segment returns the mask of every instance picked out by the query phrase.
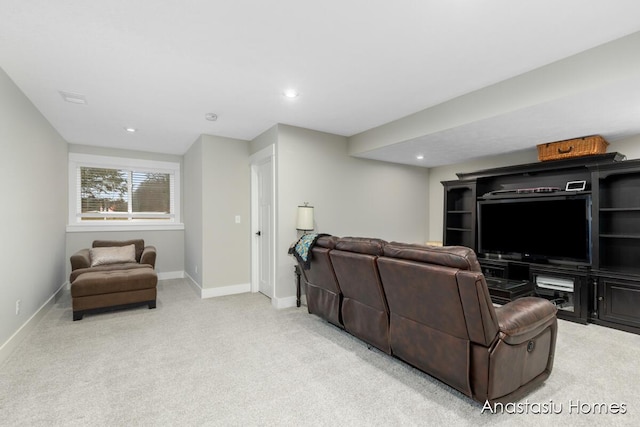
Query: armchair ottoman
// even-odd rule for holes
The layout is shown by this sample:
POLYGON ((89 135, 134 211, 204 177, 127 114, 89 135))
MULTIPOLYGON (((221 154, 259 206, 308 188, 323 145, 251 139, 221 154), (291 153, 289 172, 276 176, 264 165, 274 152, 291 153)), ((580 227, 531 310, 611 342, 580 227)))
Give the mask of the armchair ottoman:
POLYGON ((149 309, 156 308, 157 286, 157 275, 154 269, 156 256, 156 249, 152 246, 145 246, 142 239, 123 241, 94 241, 91 249, 82 249, 71 257, 72 272, 70 276, 73 320, 81 320, 86 313, 108 311, 142 305, 148 305, 149 309))

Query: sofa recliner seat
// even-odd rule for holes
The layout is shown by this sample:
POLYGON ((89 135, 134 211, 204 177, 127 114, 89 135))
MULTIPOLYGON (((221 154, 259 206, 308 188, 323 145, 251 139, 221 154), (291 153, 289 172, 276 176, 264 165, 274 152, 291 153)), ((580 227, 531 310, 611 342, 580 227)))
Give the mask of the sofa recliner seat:
POLYGON ((330 251, 335 248, 338 238, 334 236, 321 236, 317 240, 315 245, 311 249, 310 268, 306 270, 302 264, 300 268, 304 282, 308 311, 324 319, 338 327, 343 328, 341 311, 343 295, 337 280, 329 254, 330 251))
POLYGON ((135 258, 132 262, 112 263, 104 265, 92 265, 91 253, 90 249, 82 249, 71 257, 72 271, 70 277, 73 320, 81 320, 85 314, 114 310, 143 305, 147 305, 149 309, 156 308, 157 288, 157 275, 154 269, 156 256, 156 249, 152 246, 145 246, 143 239, 124 241, 108 241, 98 240, 93 242, 92 248, 99 248, 118 247, 134 245, 135 249, 135 258))
POLYGON ((433 247, 392 242, 385 246, 384 255, 378 261, 381 277, 391 312, 390 327, 391 346, 395 355, 455 388, 478 401, 505 402, 517 400, 539 385, 550 375, 553 365, 557 332, 557 308, 546 299, 531 297, 518 299, 498 308, 493 306, 485 279, 475 253, 467 247, 433 247))
POLYGON ((379 256, 383 255, 385 240, 351 237, 345 237, 338 240, 334 249, 330 251, 330 256, 337 280, 343 296, 341 310, 343 326, 348 332, 364 341, 389 354, 391 350, 389 339, 389 311, 378 271, 377 260, 379 256))

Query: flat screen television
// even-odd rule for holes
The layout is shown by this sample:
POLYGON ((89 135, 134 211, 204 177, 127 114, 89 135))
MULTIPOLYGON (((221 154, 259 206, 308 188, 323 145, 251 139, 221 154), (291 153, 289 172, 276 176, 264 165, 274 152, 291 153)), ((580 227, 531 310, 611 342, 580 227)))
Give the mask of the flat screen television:
POLYGON ((559 195, 519 198, 497 199, 486 199, 478 202, 478 253, 487 257, 496 256, 508 259, 523 260, 534 262, 552 262, 586 264, 591 264, 591 195, 559 195))

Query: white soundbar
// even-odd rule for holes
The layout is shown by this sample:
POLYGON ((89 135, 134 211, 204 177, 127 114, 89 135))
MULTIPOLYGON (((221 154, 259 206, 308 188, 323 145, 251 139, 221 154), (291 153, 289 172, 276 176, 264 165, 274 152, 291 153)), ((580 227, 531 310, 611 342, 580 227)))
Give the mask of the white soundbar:
POLYGON ((574 292, 574 281, 570 279, 563 279, 555 277, 543 276, 537 276, 535 282, 537 287, 561 291, 570 292, 574 292))

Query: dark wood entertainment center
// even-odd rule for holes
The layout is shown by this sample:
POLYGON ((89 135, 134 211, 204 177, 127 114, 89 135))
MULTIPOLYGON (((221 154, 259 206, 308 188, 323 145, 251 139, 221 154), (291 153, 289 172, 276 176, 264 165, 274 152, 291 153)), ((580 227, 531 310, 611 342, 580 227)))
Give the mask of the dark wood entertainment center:
POLYGON ((559 306, 558 317, 581 323, 592 323, 640 334, 640 160, 627 160, 619 153, 604 154, 490 169, 469 173, 458 173, 458 180, 444 181, 444 244, 466 246, 476 250, 494 302, 501 303, 527 295, 536 295, 550 299, 559 306), (478 253, 478 203, 489 197, 548 197, 552 195, 591 195, 591 263, 572 263, 509 258, 498 255, 478 253), (567 182, 578 182, 578 187, 567 191, 567 182))

